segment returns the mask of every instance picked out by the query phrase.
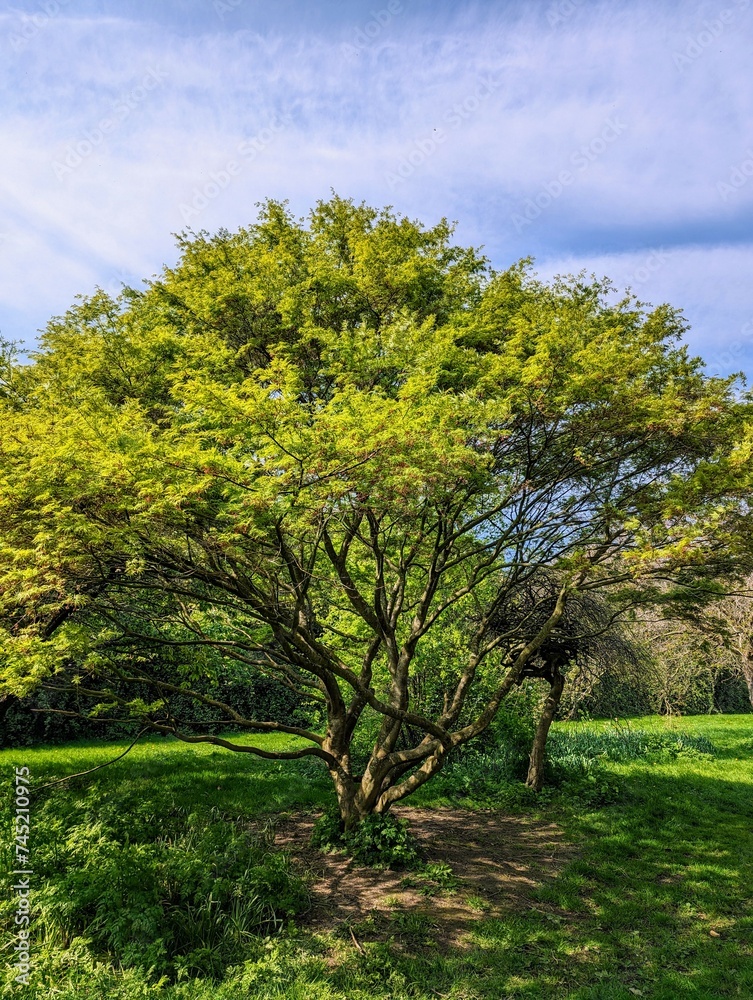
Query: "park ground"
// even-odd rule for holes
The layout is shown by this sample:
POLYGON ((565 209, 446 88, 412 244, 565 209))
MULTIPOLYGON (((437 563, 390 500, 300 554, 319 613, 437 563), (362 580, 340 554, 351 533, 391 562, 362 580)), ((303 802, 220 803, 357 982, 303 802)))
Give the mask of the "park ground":
MULTIPOLYGON (((32 799, 31 850, 34 857, 35 920, 32 926, 32 978, 28 988, 13 981, 10 958, 14 943, 10 829, 14 768, 28 766, 34 788, 111 760, 129 744, 94 742, 0 751, 0 774, 8 792, 2 796, 0 996, 26 1000, 153 1000, 272 1000, 501 1000, 505 998, 598 1000, 750 998, 753 989, 753 714, 557 725, 561 765, 556 786, 537 797, 512 782, 495 784, 483 759, 430 784, 395 813, 409 822, 421 849, 421 863, 410 870, 374 869, 310 847, 314 819, 333 802, 328 784, 312 764, 282 763, 161 739, 137 744, 127 756, 108 767, 37 792, 32 799), (218 836, 233 844, 251 843, 259 861, 253 883, 261 901, 266 889, 288 899, 288 909, 259 910, 259 924, 251 933, 231 904, 220 930, 207 929, 206 955, 160 965, 136 940, 151 929, 139 924, 138 899, 154 871, 173 873, 172 919, 191 919, 191 903, 180 884, 199 885, 203 873, 221 880, 206 850, 218 836), (210 968, 215 939, 230 948, 223 966, 210 968), (235 920, 232 949, 226 924, 235 920), (179 872, 169 849, 182 858, 179 872)), ((210 849, 232 869, 233 858, 220 843, 210 849)), ((279 748, 287 738, 263 737, 266 744, 279 748)))

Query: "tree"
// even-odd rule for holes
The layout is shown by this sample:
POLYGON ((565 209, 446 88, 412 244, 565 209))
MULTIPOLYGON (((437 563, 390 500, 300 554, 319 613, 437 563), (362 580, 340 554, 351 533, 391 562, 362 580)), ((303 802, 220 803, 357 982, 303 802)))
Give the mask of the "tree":
POLYGON ((100 291, 49 324, 39 351, 1 403, 4 428, 0 466, 0 610, 5 623, 3 692, 20 693, 41 682, 69 688, 97 701, 96 714, 133 712, 155 730, 274 758, 317 757, 329 769, 346 826, 388 809, 437 773, 453 750, 482 733, 577 595, 609 588, 649 588, 652 580, 722 556, 732 517, 740 513, 747 463, 735 449, 749 411, 727 380, 709 378, 679 343, 685 324, 672 308, 646 309, 629 297, 612 303, 609 282, 572 277, 545 286, 530 276, 526 262, 497 274, 476 251, 453 246, 447 222, 431 227, 334 197, 317 205, 306 223, 273 201, 262 206, 257 224, 233 234, 183 234, 180 261, 140 292, 126 289, 116 301, 100 291), (246 717, 191 687, 207 668, 202 650, 279 678, 325 717, 325 728, 246 717), (274 752, 184 730, 171 709, 171 697, 187 692, 242 730, 285 733, 298 743, 274 752), (499 612, 542 566, 560 581, 546 614, 494 629, 499 612), (351 751, 354 734, 373 713, 381 720, 369 761, 356 773, 351 751), (192 650, 170 684, 152 674, 161 650, 192 650), (418 664, 428 665, 442 698, 430 702, 411 681, 418 664), (116 683, 152 686, 153 701, 116 695, 116 683), (70 611, 50 637, 41 630, 62 608, 70 611))
MULTIPOLYGON (((718 598, 706 607, 687 609, 673 605, 663 614, 661 607, 641 615, 641 624, 651 642, 657 664, 653 672, 652 685, 658 697, 660 711, 670 713, 686 710, 718 711, 717 704, 734 698, 740 681, 744 682, 748 698, 753 708, 753 575, 741 576, 720 582, 718 598)), ((744 570, 747 561, 739 563, 744 570)))
POLYGON ((745 682, 752 709, 753 707, 753 576, 747 576, 745 592, 732 593, 719 603, 717 615, 717 632, 725 641, 726 649, 737 657, 736 665, 745 682))
MULTIPOLYGON (((632 608, 630 603, 614 606, 598 591, 576 591, 568 597, 561 616, 533 656, 528 660, 515 683, 520 684, 526 678, 539 678, 550 684, 537 721, 529 762, 526 784, 538 791, 543 787, 546 742, 551 725, 559 708, 570 667, 582 672, 608 665, 630 665, 639 669, 645 666, 646 657, 640 647, 627 633, 621 618, 632 608)), ((497 634, 538 633, 551 616, 562 586, 562 580, 546 568, 541 568, 530 575, 497 606, 491 621, 492 632, 497 634)))

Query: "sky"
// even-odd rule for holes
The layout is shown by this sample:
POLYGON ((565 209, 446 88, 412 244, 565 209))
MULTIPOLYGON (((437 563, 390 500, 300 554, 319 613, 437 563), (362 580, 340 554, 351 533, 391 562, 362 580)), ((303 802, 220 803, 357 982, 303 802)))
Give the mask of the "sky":
POLYGON ((689 324, 686 341, 715 375, 753 370, 753 0, 599 2, 595 0, 489 0, 477 3, 442 0, 164 0, 21 0, 16 5, 0 2, 0 336, 32 347, 47 321, 99 286, 115 294, 124 283, 136 287, 178 259, 174 233, 246 226, 255 220, 260 200, 285 198, 299 217, 332 192, 433 224, 443 216, 457 223, 456 241, 482 249, 497 270, 529 256, 542 279, 583 271, 606 277, 648 303, 681 307, 689 324))

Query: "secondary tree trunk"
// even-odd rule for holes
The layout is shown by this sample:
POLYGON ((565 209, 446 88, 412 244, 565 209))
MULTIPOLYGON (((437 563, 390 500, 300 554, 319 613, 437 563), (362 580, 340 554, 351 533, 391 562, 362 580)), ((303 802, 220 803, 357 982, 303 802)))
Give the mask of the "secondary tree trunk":
POLYGON ((749 640, 744 651, 742 659, 742 670, 746 683, 748 689, 751 706, 753 706, 753 643, 749 640))
POLYGON ((564 689, 565 676, 556 668, 549 693, 546 699, 537 727, 530 756, 526 785, 538 791, 543 787, 546 742, 550 727, 555 715, 564 689))

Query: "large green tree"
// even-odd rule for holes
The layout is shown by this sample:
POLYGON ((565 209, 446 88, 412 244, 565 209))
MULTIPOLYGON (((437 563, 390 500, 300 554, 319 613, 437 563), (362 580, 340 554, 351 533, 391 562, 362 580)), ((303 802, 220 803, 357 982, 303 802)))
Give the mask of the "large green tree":
POLYGON ((334 197, 298 221, 278 202, 262 205, 257 223, 236 233, 182 235, 180 260, 139 292, 127 289, 115 300, 100 291, 50 323, 31 364, 5 366, 0 463, 0 609, 3 625, 2 693, 23 694, 39 683, 68 687, 97 701, 97 713, 131 711, 156 730, 267 756, 320 758, 332 777, 346 824, 387 809, 437 773, 452 750, 481 733, 561 619, 571 594, 601 587, 646 593, 652 582, 723 558, 732 517, 741 515, 748 458, 740 441, 747 412, 729 380, 710 379, 680 344, 684 321, 668 306, 648 311, 628 296, 618 300, 607 282, 574 278, 541 285, 522 264, 497 274, 475 250, 455 246, 447 222, 431 227, 334 197), (206 699, 197 682, 224 660, 276 676, 321 713, 322 727, 242 717, 231 705, 206 699), (289 733, 300 742, 279 754, 185 729, 170 707, 174 695, 188 690, 241 729, 289 733), (518 616, 500 630, 500 611, 542 566, 560 582, 544 613, 518 616), (357 770, 352 753, 354 734, 376 718, 379 722, 368 763, 357 770), (182 650, 171 682, 151 669, 161 650, 182 650), (130 683, 153 690, 151 701, 118 694, 130 683), (414 679, 431 677, 430 697, 414 679))

